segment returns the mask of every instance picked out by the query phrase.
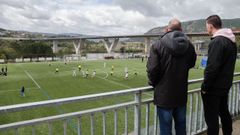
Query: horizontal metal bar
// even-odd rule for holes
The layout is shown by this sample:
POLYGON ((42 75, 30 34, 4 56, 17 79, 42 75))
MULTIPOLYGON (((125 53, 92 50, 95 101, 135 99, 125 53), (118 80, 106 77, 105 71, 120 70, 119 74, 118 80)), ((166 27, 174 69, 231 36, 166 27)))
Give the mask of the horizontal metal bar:
POLYGON ((18 122, 2 125, 0 125, 0 130, 12 129, 13 128, 18 128, 26 126, 34 125, 47 122, 51 122, 59 120, 62 120, 75 117, 80 117, 78 116, 93 114, 99 112, 103 112, 112 111, 112 110, 121 108, 133 106, 137 104, 134 100, 133 102, 129 102, 120 104, 114 105, 103 107, 91 109, 77 112, 70 113, 58 115, 52 116, 41 118, 35 119, 24 121, 18 122))
POLYGON ((188 84, 201 83, 203 80, 203 78, 199 78, 201 79, 196 79, 190 80, 189 79, 188 84))
MULTIPOLYGON (((19 122, 12 123, 3 125, 0 125, 0 130, 13 129, 17 129, 21 127, 29 126, 33 126, 37 124, 44 123, 48 123, 59 120, 63 120, 69 118, 75 117, 78 118, 83 115, 93 114, 99 112, 104 112, 111 111, 115 109, 123 108, 137 105, 138 103, 136 101, 130 102, 114 105, 98 108, 91 109, 77 112, 70 113, 59 115, 42 118, 41 118, 30 120, 19 122)), ((153 99, 146 99, 148 100, 141 101, 141 103, 142 105, 152 103, 153 101, 153 99)), ((199 92, 200 89, 197 89, 190 91, 189 94, 197 92, 199 92)), ((52 130, 50 124, 49 132, 51 135, 52 130)), ((240 81, 235 81, 232 83, 239 83, 240 81)), ((147 89, 146 91, 148 91, 147 89)), ((136 93, 135 91, 134 93, 136 93)))
POLYGON ((39 107, 49 106, 54 105, 59 105, 74 102, 87 101, 91 100, 98 99, 115 96, 126 95, 133 93, 137 93, 140 91, 144 92, 151 91, 152 91, 152 87, 151 86, 147 86, 147 87, 136 88, 124 90, 117 91, 111 92, 102 93, 89 95, 73 97, 65 98, 50 100, 36 102, 20 104, 5 106, 0 107, 0 113, 9 112, 14 112, 16 111, 29 109, 39 107))
MULTIPOLYGON (((189 80, 188 83, 189 84, 199 83, 203 81, 205 79, 203 78, 199 78, 201 79, 197 79, 189 80)), ((234 72, 234 77, 236 77, 240 76, 240 72, 236 72, 235 74, 234 72)), ((239 79, 239 81, 240 81, 240 80, 239 79)), ((237 80, 237 82, 238 82, 238 81, 237 80)), ((233 83, 234 83, 234 82, 233 81, 233 83)))
MULTIPOLYGON (((109 92, 102 93, 89 95, 73 97, 57 99, 43 101, 28 103, 19 104, 6 106, 1 106, 0 109, 0 113, 5 113, 5 112, 9 113, 10 112, 14 112, 22 110, 30 109, 40 107, 49 106, 58 105, 75 102, 80 102, 92 100, 104 98, 115 96, 118 96, 132 94, 140 92, 140 91, 143 92, 153 91, 153 87, 151 86, 147 86, 145 87, 135 88, 124 90, 109 92)), ((190 80, 189 79, 188 84, 198 83, 203 81, 203 78, 199 79, 190 80)), ((189 93, 196 92, 200 90, 198 89, 194 90, 189 91, 189 93)), ((240 76, 240 72, 234 74, 235 77, 240 76)), ((235 81, 232 83, 236 83, 240 82, 240 81, 235 81)))
MULTIPOLYGON (((100 112, 104 112, 111 111, 115 109, 119 109, 121 108, 133 106, 137 104, 134 100, 133 102, 129 102, 116 105, 109 106, 98 108, 92 109, 76 112, 70 113, 59 115, 47 117, 41 118, 30 120, 18 122, 2 125, 0 125, 0 130, 12 129, 13 128, 18 128, 26 126, 34 125, 47 122, 50 124, 50 122, 56 121, 59 120, 63 120, 69 118, 76 117, 78 118, 82 116, 82 115, 86 115, 95 113, 100 112)), ((144 100, 141 104, 143 105, 148 104, 154 101, 151 99, 147 99, 149 100, 144 100)))

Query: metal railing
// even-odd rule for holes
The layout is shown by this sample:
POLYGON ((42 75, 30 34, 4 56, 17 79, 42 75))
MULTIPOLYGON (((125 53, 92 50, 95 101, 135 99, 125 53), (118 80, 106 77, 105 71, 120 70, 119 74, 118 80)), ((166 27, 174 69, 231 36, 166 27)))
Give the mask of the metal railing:
MULTIPOLYGON (((34 135, 36 134, 36 127, 42 124, 48 124, 48 134, 51 135, 53 134, 53 130, 52 123, 57 121, 58 122, 62 122, 63 134, 67 135, 68 121, 70 119, 75 119, 77 122, 77 129, 76 134, 81 135, 83 134, 82 117, 86 116, 90 117, 90 131, 87 133, 92 135, 97 134, 97 135, 101 134, 106 135, 107 131, 106 124, 107 126, 107 113, 113 112, 113 121, 112 130, 114 135, 119 135, 118 122, 120 113, 123 113, 124 125, 124 132, 120 134, 128 135, 129 134, 142 135, 140 134, 148 135, 152 134, 157 135, 159 131, 158 127, 157 108, 156 106, 151 106, 154 99, 150 98, 142 98, 147 93, 153 91, 152 87, 144 87, 117 91, 97 94, 82 96, 59 99, 51 100, 29 103, 6 106, 0 107, 0 114, 10 113, 15 112, 37 108, 45 106, 53 106, 76 102, 95 101, 103 99, 111 98, 115 96, 130 95, 134 96, 134 100, 122 103, 89 109, 76 112, 67 113, 58 115, 39 118, 6 124, 0 126, 0 132, 6 132, 10 130, 14 130, 15 135, 19 135, 19 129, 27 127, 31 127, 31 134, 34 135), (101 124, 102 128, 101 133, 97 132, 95 124, 95 120, 94 116, 101 114, 102 120, 101 124), (129 120, 130 108, 133 108, 134 114, 133 124, 134 126, 132 130, 129 126, 129 120), (151 117, 153 118, 153 123, 150 122, 151 117), (150 115, 152 110, 154 115, 150 115), (143 119, 146 123, 142 124, 143 119)), ((200 133, 206 130, 206 125, 204 121, 203 109, 203 105, 201 99, 201 94, 200 89, 196 89, 188 92, 187 131, 188 135, 196 134, 200 133)), ((240 115, 240 80, 234 82, 229 94, 229 109, 233 117, 234 118, 240 115)), ((199 83, 204 79, 196 79, 188 81, 189 85, 199 83)), ((235 73, 234 76, 240 76, 240 73, 235 73)))

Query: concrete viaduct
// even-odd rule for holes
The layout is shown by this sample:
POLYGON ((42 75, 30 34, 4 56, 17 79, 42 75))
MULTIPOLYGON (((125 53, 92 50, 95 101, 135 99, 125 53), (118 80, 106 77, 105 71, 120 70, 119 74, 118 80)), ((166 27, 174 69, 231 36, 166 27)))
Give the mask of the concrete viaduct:
MULTIPOLYGON (((65 41, 70 41, 72 42, 75 49, 75 53, 76 55, 80 55, 80 47, 84 44, 86 40, 90 40, 99 39, 104 41, 104 45, 106 49, 108 54, 111 54, 113 49, 114 50, 117 46, 119 41, 119 39, 134 38, 144 38, 145 40, 145 55, 147 55, 151 44, 151 38, 159 38, 162 36, 158 34, 145 34, 143 35, 129 35, 111 36, 95 36, 77 37, 69 37, 51 38, 14 38, 0 37, 0 40, 8 40, 27 41, 48 41, 52 42, 52 45, 53 53, 56 53, 58 50, 58 42, 65 41)), ((188 35, 190 39, 193 37, 200 37, 204 36, 204 37, 208 36, 207 33, 190 33, 186 35, 188 35)), ((240 33, 234 33, 238 35, 240 34, 240 33)))

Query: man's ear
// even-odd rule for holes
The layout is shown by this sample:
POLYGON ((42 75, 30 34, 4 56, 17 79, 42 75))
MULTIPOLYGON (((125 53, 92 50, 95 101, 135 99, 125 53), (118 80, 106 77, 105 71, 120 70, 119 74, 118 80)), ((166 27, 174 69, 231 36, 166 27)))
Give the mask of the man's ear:
POLYGON ((168 32, 169 30, 168 31, 168 27, 169 26, 165 27, 164 32, 168 32))
POLYGON ((212 24, 210 24, 210 28, 211 30, 216 29, 212 24))
POLYGON ((211 30, 214 28, 212 24, 207 24, 207 27, 211 30))

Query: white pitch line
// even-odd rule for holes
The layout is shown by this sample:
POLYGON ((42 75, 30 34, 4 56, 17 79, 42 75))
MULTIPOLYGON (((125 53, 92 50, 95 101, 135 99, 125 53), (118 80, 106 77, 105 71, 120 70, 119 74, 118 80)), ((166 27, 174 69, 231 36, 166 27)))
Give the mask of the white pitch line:
POLYGON ((40 90, 41 88, 39 85, 33 78, 25 69, 24 71, 27 75, 36 85, 40 90))
POLYGON ((132 88, 128 86, 114 81, 106 79, 107 78, 97 77, 99 78, 107 81, 114 84, 127 88, 132 88))
MULTIPOLYGON (((127 88, 130 88, 128 89, 132 88, 132 87, 119 83, 118 82, 107 79, 106 78, 98 77, 99 78, 107 81, 114 84, 127 88)), ((142 93, 148 96, 151 96, 152 98, 153 94, 147 93, 146 93, 142 93)))
POLYGON ((109 73, 105 72, 106 76, 103 78, 106 79, 108 78, 108 74, 109 73))
POLYGON ((153 97, 153 94, 148 93, 144 93, 145 95, 153 97))

